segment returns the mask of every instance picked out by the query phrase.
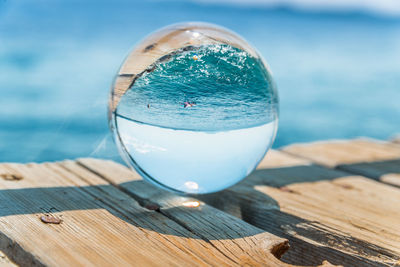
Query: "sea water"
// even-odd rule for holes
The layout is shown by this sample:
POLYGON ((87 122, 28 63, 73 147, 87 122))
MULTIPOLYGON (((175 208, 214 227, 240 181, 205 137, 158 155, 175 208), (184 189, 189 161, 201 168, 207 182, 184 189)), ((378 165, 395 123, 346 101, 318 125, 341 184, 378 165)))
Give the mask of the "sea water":
POLYGON ((213 44, 179 50, 170 55, 167 60, 158 62, 150 72, 144 72, 123 96, 113 115, 112 121, 115 137, 121 154, 127 163, 132 166, 146 179, 164 188, 174 191, 188 193, 208 193, 218 191, 233 185, 245 177, 255 168, 273 142, 277 126, 278 112, 278 98, 270 74, 262 60, 251 55, 245 51, 225 44, 213 44))

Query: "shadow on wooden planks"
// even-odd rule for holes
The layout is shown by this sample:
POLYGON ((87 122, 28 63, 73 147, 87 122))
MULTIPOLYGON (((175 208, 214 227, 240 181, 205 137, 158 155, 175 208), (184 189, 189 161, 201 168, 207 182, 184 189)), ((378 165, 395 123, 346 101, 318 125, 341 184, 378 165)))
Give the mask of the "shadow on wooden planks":
POLYGON ((348 164, 340 164, 336 166, 336 169, 347 171, 353 173, 359 174, 369 178, 383 182, 389 184, 393 186, 400 187, 400 159, 393 159, 391 160, 385 160, 369 162, 364 162, 348 164))
POLYGON ((116 183, 110 184, 111 180, 124 179, 118 183, 141 180, 137 175, 122 165, 109 161, 91 159, 81 160, 103 175, 102 177, 73 161, 37 164, 33 163, 27 164, 4 163, 0 165, 0 183, 3 193, 0 192, 0 212, 4 216, 0 218, 0 248, 13 260, 22 265, 65 265, 85 265, 92 263, 99 266, 129 266, 133 262, 143 265, 173 266, 180 265, 202 265, 221 266, 244 265, 262 266, 266 264, 270 266, 285 266, 278 258, 289 248, 288 241, 253 226, 237 218, 198 201, 198 205, 195 212, 184 205, 189 200, 195 202, 192 198, 173 195, 165 197, 167 193, 145 183, 135 183, 132 196, 119 190, 116 183), (141 206, 133 195, 144 199, 145 206, 141 206), (154 203, 146 203, 145 199, 151 199, 154 203), (45 225, 53 221, 58 225, 45 225), (50 213, 48 218, 43 214, 50 213))
MULTIPOLYGON (((329 169, 313 164, 274 168, 258 169, 243 181, 225 191, 199 197, 206 203, 240 218, 251 224, 278 236, 288 239, 291 247, 280 260, 293 264, 320 264, 324 259, 333 264, 341 264, 345 266, 393 266, 400 258, 399 254, 391 250, 368 241, 360 239, 343 230, 322 222, 317 217, 308 220, 288 212, 282 211, 279 203, 286 195, 299 196, 300 202, 302 192, 291 185, 301 184, 307 186, 312 184, 328 182, 337 186, 338 189, 347 190, 358 190, 348 183, 338 182, 354 175, 338 170, 329 169), (277 194, 270 194, 277 191, 277 194)), ((364 167, 369 164, 374 165, 396 165, 398 161, 376 162, 353 164, 351 165, 364 167)), ((324 198, 324 192, 320 190, 321 198, 324 198)), ((338 198, 338 202, 344 200, 338 198)), ((318 210, 319 206, 313 209, 318 210)), ((321 207, 322 210, 327 208, 321 207)))
MULTIPOLYGON (((317 265, 326 260, 333 264, 339 264, 355 266, 387 266, 384 260, 397 259, 399 256, 384 248, 342 233, 338 230, 314 220, 308 220, 281 210, 279 203, 275 198, 264 192, 257 190, 257 186, 268 186, 288 194, 298 194, 297 190, 287 187, 293 184, 326 181, 330 181, 344 177, 348 174, 314 165, 301 165, 288 167, 261 169, 257 170, 246 179, 237 185, 227 190, 214 194, 198 197, 207 203, 238 217, 260 228, 260 232, 268 232, 289 239, 292 248, 281 258, 288 263, 295 264, 317 265), (381 257, 383 261, 376 260, 381 257)), ((95 186, 47 187, 0 190, 0 202, 7 206, 0 209, 0 216, 5 216, 19 214, 50 213, 71 210, 97 209, 107 207, 101 198, 97 198, 97 192, 106 193, 112 185, 93 185, 95 186), (13 199, 29 203, 29 207, 14 204, 13 199), (78 190, 83 190, 89 194, 79 194, 78 190), (98 205, 99 201, 103 205, 98 205)), ((131 195, 129 188, 139 188, 159 191, 159 197, 172 198, 179 197, 156 189, 142 180, 136 180, 119 184, 118 187, 131 195)), ((141 198, 136 195, 132 196, 144 207, 166 214, 173 213, 174 207, 160 208, 150 199, 141 198)), ((230 232, 228 236, 220 236, 217 240, 241 238, 249 233, 237 232, 230 232)), ((130 224, 134 223, 111 206, 107 211, 130 224)), ((142 220, 152 220, 149 213, 139 212, 133 215, 142 220)), ((156 230, 163 234, 177 235, 176 231, 172 233, 160 228, 156 230)), ((192 213, 201 213, 200 209, 187 208, 192 213)), ((123 205, 123 203, 115 203, 112 205, 123 205)), ((213 239, 211 235, 208 239, 213 239)))

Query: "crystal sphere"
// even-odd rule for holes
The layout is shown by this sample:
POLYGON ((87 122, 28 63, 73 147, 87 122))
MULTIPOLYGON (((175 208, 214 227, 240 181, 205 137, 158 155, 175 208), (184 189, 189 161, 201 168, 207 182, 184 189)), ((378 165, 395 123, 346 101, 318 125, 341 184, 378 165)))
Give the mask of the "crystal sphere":
POLYGON ((252 172, 273 143, 277 129, 278 113, 278 95, 268 67, 258 52, 242 38, 231 31, 216 25, 205 23, 191 22, 171 25, 152 33, 139 43, 126 58, 114 80, 109 101, 109 118, 110 126, 122 158, 145 179, 161 187, 175 192, 195 194, 210 193, 224 189, 238 182, 252 172))

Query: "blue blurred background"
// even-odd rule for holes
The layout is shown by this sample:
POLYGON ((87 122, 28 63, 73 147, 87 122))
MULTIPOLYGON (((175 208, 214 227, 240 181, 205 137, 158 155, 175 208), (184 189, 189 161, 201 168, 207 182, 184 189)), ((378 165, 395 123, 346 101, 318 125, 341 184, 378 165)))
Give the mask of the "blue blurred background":
POLYGON ((233 0, 217 1, 146 1, 0 0, 0 161, 28 162, 33 161, 49 161, 89 156, 119 160, 107 124, 107 100, 112 78, 132 46, 147 34, 165 25, 183 21, 207 21, 227 27, 240 34, 259 50, 271 67, 279 90, 281 103, 280 124, 274 148, 292 143, 336 138, 348 138, 363 136, 385 139, 400 131, 400 1, 328 1, 315 5, 316 1, 258 1, 233 0))

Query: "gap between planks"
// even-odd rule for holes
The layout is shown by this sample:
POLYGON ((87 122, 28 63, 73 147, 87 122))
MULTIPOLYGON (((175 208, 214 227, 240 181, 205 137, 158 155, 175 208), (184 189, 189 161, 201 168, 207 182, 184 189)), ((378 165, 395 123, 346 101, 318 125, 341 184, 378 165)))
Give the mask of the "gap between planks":
POLYGON ((272 254, 279 256, 287 249, 287 242, 265 231, 252 226, 236 218, 202 203, 200 208, 194 210, 181 205, 189 198, 178 197, 162 191, 134 177, 134 173, 115 163, 97 160, 86 160, 82 159, 80 165, 70 160, 59 163, 31 164, 1 164, 0 169, 3 173, 14 174, 25 178, 16 181, 0 179, 2 203, 8 203, 0 208, 2 215, 0 223, 1 247, 17 264, 26 265, 49 266, 92 265, 104 266, 137 264, 144 265, 200 265, 217 266, 250 265, 286 266, 272 254), (143 201, 150 200, 160 206, 160 212, 150 211, 139 205, 134 199, 112 186, 106 180, 81 165, 99 168, 103 171, 107 171, 119 179, 128 178, 130 184, 135 182, 135 187, 128 190, 143 201), (53 216, 62 216, 64 222, 59 225, 45 225, 38 219, 42 213, 49 213, 53 216))
MULTIPOLYGON (((387 220, 384 213, 399 212, 392 207, 396 202, 388 202, 392 205, 380 211, 378 207, 388 201, 379 197, 379 193, 383 193, 384 198, 399 199, 397 189, 357 176, 352 176, 340 170, 331 170, 312 164, 308 161, 289 156, 283 152, 269 151, 267 159, 260 163, 259 169, 242 183, 218 194, 219 198, 207 198, 206 202, 232 214, 266 231, 290 240, 293 246, 282 258, 289 262, 319 264, 324 259, 350 266, 393 266, 398 258, 398 254, 396 226, 399 222, 398 216, 394 216, 392 221, 384 222, 381 226, 378 218, 376 227, 370 223, 362 221, 370 215, 374 218, 374 212, 378 210, 378 215, 387 220), (354 203, 348 209, 339 201, 337 208, 329 204, 338 200, 354 203), (351 215, 353 211, 366 213, 361 216, 351 215), (375 193, 370 202, 366 201, 375 193)), ((176 197, 171 199, 168 195, 139 180, 136 174, 117 164, 99 160, 81 159, 79 166, 73 162, 59 163, 61 169, 72 168, 81 173, 80 180, 85 176, 87 186, 92 178, 98 183, 100 174, 103 185, 108 184, 105 179, 136 198, 143 205, 156 203, 161 206, 160 212, 151 212, 150 214, 160 213, 175 220, 167 222, 177 224, 183 232, 195 233, 208 241, 203 246, 212 243, 211 250, 215 248, 215 253, 221 253, 223 259, 227 255, 243 255, 243 246, 249 248, 250 244, 261 244, 272 236, 257 228, 255 235, 238 238, 239 245, 227 240, 221 240, 221 226, 213 225, 215 218, 222 216, 227 227, 240 224, 231 235, 236 235, 248 231, 249 227, 240 220, 229 219, 209 206, 202 203, 202 212, 194 212, 176 204, 183 199, 176 197), (199 224, 193 224, 194 221, 212 225, 211 231, 207 231, 199 224)), ((118 199, 115 195, 122 196, 126 194, 101 186, 102 190, 114 192, 113 197, 99 207, 119 205, 127 199, 118 199)), ((99 189, 86 188, 80 181, 77 185, 89 192, 93 199, 99 189)), ((265 257, 265 252, 272 247, 265 243, 257 254, 265 257)), ((246 263, 255 265, 260 262, 249 262, 244 252, 245 258, 239 258, 242 264, 246 263)), ((170 241, 168 236, 168 241, 185 246, 183 241, 170 241)), ((128 218, 132 217, 126 210, 121 213, 128 218)), ((280 254, 272 248, 273 253, 280 254)))
POLYGON ((400 187, 400 144, 395 141, 399 139, 393 139, 392 142, 389 142, 367 138, 358 138, 360 139, 348 140, 324 141, 301 144, 294 144, 283 148, 282 151, 298 157, 304 158, 323 166, 365 176, 393 186, 400 187))
MULTIPOLYGON (((157 188, 153 188, 153 185, 148 184, 139 177, 136 181, 143 184, 140 188, 142 193, 152 191, 156 196, 152 196, 151 200, 148 195, 140 195, 115 184, 100 173, 90 168, 90 164, 86 165, 82 162, 87 162, 91 159, 79 159, 78 164, 107 182, 119 190, 130 196, 138 202, 142 206, 146 208, 150 208, 175 222, 187 230, 205 241, 227 257, 232 259, 236 263, 240 264, 249 263, 256 265, 261 264, 263 261, 251 254, 244 256, 242 254, 240 259, 233 257, 233 252, 237 253, 241 251, 235 251, 225 250, 226 246, 215 245, 215 242, 210 241, 210 236, 204 234, 204 229, 196 230, 189 225, 194 222, 192 222, 179 219, 179 216, 174 216, 175 213, 163 212, 167 209, 181 208, 179 213, 189 213, 196 212, 196 210, 189 210, 185 207, 181 207, 183 203, 189 203, 197 200, 187 197, 177 196, 167 192, 163 192, 157 188), (162 198, 168 199, 164 201, 162 198), (248 255, 249 258, 245 259, 248 255)), ((288 245, 286 241, 280 241, 276 240, 271 247, 267 248, 274 256, 278 258, 288 249, 288 245)), ((227 221, 226 214, 221 213, 218 211, 209 209, 207 213, 211 213, 211 216, 220 217, 217 223, 226 224, 237 222, 240 222, 236 219, 230 217, 227 221)), ((240 230, 246 231, 246 235, 259 234, 259 230, 251 229, 256 231, 252 233, 247 229, 245 230, 246 225, 241 225, 240 230)), ((243 249, 241 243, 238 246, 243 253, 247 254, 246 245, 243 249)), ((73 168, 68 168, 69 171, 76 172, 73 168)), ((211 236, 211 238, 219 238, 222 236, 211 236)), ((202 213, 198 216, 193 217, 205 217, 202 213)), ((237 236, 229 236, 229 238, 237 238, 237 236)), ((204 221, 208 224, 213 223, 210 221, 204 221)), ((228 230, 220 228, 219 230, 228 230)), ((228 224, 226 228, 230 228, 228 224)), ((238 229, 230 229, 234 231, 238 229)), ((252 247, 250 245, 247 249, 252 247)))
POLYGON ((262 229, 272 229, 272 233, 288 239, 292 247, 287 253, 283 255, 283 259, 296 260, 298 264, 305 263, 319 262, 323 257, 333 264, 342 264, 346 266, 394 266, 400 260, 400 235, 398 229, 400 222, 400 208, 398 204, 400 197, 400 189, 343 171, 330 169, 313 164, 310 160, 290 155, 284 152, 271 150, 260 164, 257 170, 242 182, 220 193, 204 197, 204 201, 236 216, 262 229))
MULTIPOLYGON (((248 233, 249 229, 248 225, 243 225, 243 221, 239 220, 232 216, 228 216, 205 204, 201 204, 202 210, 193 209, 191 210, 182 206, 182 197, 177 196, 165 191, 162 191, 144 181, 135 173, 125 167, 113 162, 109 162, 108 168, 103 168, 103 162, 95 159, 78 159, 79 163, 119 188, 123 191, 128 193, 141 202, 146 203, 157 203, 160 207, 160 212, 182 225, 209 242, 222 251, 231 255, 243 251, 241 242, 251 246, 257 246, 262 251, 265 245, 261 244, 268 240, 267 233, 253 235, 248 233), (233 246, 226 243, 226 238, 237 240, 237 236, 240 236, 239 243, 233 246), (231 229, 228 236, 224 228, 231 229), (204 225, 210 226, 205 228, 204 225)), ((275 246, 272 250, 275 254, 279 256, 285 252, 287 248, 287 243, 283 243, 283 245, 275 246)), ((257 263, 248 258, 244 263, 257 266, 257 263)), ((322 262, 321 265, 330 266, 329 262, 322 262)), ((268 261, 263 264, 271 265, 268 261)), ((283 262, 278 263, 283 267, 283 262)))

